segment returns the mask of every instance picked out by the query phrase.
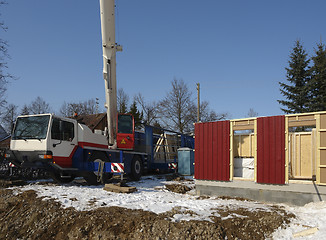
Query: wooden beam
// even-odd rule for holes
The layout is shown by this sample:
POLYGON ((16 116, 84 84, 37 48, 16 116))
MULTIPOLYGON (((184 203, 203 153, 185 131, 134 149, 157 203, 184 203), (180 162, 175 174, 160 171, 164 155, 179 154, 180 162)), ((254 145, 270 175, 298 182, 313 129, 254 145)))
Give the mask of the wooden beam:
POLYGON ((253 130, 254 128, 254 124, 245 124, 241 125, 234 125, 233 128, 234 131, 243 130, 253 130))
POLYGON ((131 193, 137 191, 136 187, 130 187, 122 186, 119 184, 105 184, 105 187, 103 189, 107 191, 119 193, 131 193))

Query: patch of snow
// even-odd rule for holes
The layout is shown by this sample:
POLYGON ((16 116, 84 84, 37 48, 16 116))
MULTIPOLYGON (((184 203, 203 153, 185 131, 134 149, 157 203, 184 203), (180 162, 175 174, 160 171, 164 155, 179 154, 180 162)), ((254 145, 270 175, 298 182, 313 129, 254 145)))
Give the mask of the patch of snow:
MULTIPOLYGON (((103 186, 89 186, 63 185, 59 186, 55 185, 39 185, 34 182, 22 187, 12 187, 16 193, 29 190, 35 190, 39 196, 45 199, 52 199, 61 203, 64 208, 73 207, 79 211, 90 210, 105 206, 105 207, 116 206, 132 209, 141 209, 147 211, 151 211, 158 214, 170 211, 175 208, 179 210, 170 220, 177 222, 184 220, 202 220, 211 221, 210 217, 215 216, 220 217, 217 210, 229 209, 234 210, 240 208, 245 208, 251 211, 257 211, 261 210, 268 211, 273 211, 269 204, 250 201, 242 201, 234 199, 223 199, 212 197, 202 199, 195 196, 195 192, 191 190, 190 194, 180 194, 168 191, 164 186, 167 184, 176 184, 179 182, 167 181, 156 176, 144 176, 141 181, 127 183, 137 188, 137 192, 128 194, 120 193, 114 193, 103 190, 103 186)), ((318 203, 310 203, 302 207, 292 206, 281 204, 286 210, 295 214, 298 217, 292 221, 286 229, 279 229, 273 233, 273 239, 293 239, 293 234, 310 228, 317 227, 319 229, 315 234, 295 239, 323 239, 326 235, 326 202, 320 202, 318 203)), ((234 213, 223 218, 242 217, 246 217, 234 213)), ((194 181, 183 181, 190 187, 194 187, 194 181)))
POLYGON ((293 234, 312 228, 317 227, 318 231, 316 233, 306 236, 294 238, 299 240, 302 239, 311 239, 316 240, 325 239, 326 233, 326 202, 322 201, 323 202, 309 203, 301 207, 295 206, 290 206, 283 204, 286 210, 295 214, 297 218, 293 220, 288 228, 284 229, 278 229, 273 235, 273 239, 292 239, 293 234))

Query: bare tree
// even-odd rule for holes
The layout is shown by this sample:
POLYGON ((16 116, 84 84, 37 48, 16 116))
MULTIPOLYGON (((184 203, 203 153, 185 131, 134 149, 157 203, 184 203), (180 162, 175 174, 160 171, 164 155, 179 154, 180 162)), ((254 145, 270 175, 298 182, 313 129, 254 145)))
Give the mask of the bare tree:
POLYGON ((13 104, 9 104, 6 108, 4 115, 3 113, 2 122, 5 124, 3 125, 5 129, 8 133, 11 132, 12 132, 14 123, 18 115, 18 106, 17 106, 13 104))
POLYGON ((160 118, 163 124, 168 128, 178 131, 182 133, 189 133, 193 126, 193 109, 195 105, 192 97, 192 93, 187 86, 183 80, 174 79, 171 83, 172 84, 172 88, 166 95, 164 99, 159 102, 158 107, 160 118))
POLYGON ((90 99, 86 101, 85 101, 83 105, 83 112, 86 114, 96 114, 97 110, 97 106, 96 108, 97 105, 95 99, 90 99))
POLYGON ((38 96, 34 101, 33 100, 29 107, 29 110, 31 114, 38 114, 49 113, 51 110, 48 103, 45 102, 42 98, 38 96))
POLYGON ((69 117, 74 116, 75 113, 79 115, 85 115, 96 114, 97 110, 97 105, 95 100, 93 99, 89 99, 89 100, 82 102, 81 102, 73 103, 75 102, 69 103, 64 102, 59 111, 61 116, 69 117))
POLYGON ((129 97, 124 91, 122 88, 119 88, 117 93, 117 97, 118 111, 120 113, 127 113, 128 109, 127 111, 127 107, 129 104, 129 97))
POLYGON ((250 117, 248 118, 253 117, 257 117, 258 115, 258 113, 252 108, 250 108, 247 114, 247 117, 250 117))
POLYGON ((22 109, 20 114, 23 115, 29 115, 30 113, 29 107, 25 104, 22 109))
MULTIPOLYGON (((213 110, 210 109, 208 101, 202 101, 200 105, 200 114, 201 122, 209 122, 223 120, 227 118, 228 118, 229 114, 227 113, 217 113, 213 110)), ((193 110, 193 114, 194 116, 193 120, 196 121, 197 105, 193 110)))
POLYGON ((73 116, 73 112, 71 115, 69 111, 69 106, 68 106, 69 104, 64 101, 64 102, 60 108, 59 113, 61 116, 68 117, 73 116))
MULTIPOLYGON (((2 111, 6 103, 7 103, 5 97, 5 93, 7 89, 7 84, 9 79, 14 78, 7 71, 8 66, 7 65, 6 59, 10 58, 9 57, 8 50, 8 43, 4 39, 0 38, 0 117, 3 112, 2 111)), ((7 27, 5 26, 3 21, 0 21, 0 28, 2 31, 6 31, 7 27)), ((0 1, 0 6, 6 4, 8 3, 5 1, 0 1)))
POLYGON ((158 105, 155 101, 148 103, 145 102, 144 98, 141 93, 138 93, 135 97, 136 102, 139 104, 141 108, 143 113, 143 117, 144 123, 148 125, 152 125, 156 123, 158 118, 159 118, 158 113, 158 105))

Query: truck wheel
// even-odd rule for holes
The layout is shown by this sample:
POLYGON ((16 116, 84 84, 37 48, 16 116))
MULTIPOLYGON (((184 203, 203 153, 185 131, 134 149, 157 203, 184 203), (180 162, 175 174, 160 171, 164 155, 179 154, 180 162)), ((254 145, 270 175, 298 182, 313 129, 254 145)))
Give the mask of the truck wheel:
MULTIPOLYGON (((112 173, 108 172, 103 172, 102 181, 100 182, 96 181, 98 180, 98 177, 97 172, 88 172, 83 175, 83 176, 87 183, 87 184, 91 185, 95 185, 104 184, 108 182, 108 180, 112 178, 112 173)), ((106 154, 105 153, 96 151, 96 152, 93 153, 89 160, 91 162, 107 162, 108 158, 106 154)))
POLYGON ((60 183, 69 183, 73 181, 75 177, 76 176, 70 175, 66 175, 62 176, 60 173, 56 172, 52 172, 51 171, 50 176, 55 182, 60 183))
POLYGON ((132 161, 131 167, 131 171, 130 178, 133 180, 137 181, 141 178, 143 170, 143 167, 142 162, 140 158, 140 157, 136 156, 138 157, 134 157, 132 161))
POLYGON ((86 181, 88 185, 97 185, 100 183, 97 180, 97 175, 95 173, 91 172, 88 173, 83 176, 86 181))
POLYGON ((98 182, 97 180, 98 180, 97 174, 93 173, 94 172, 90 172, 86 174, 83 175, 85 176, 83 176, 86 181, 88 185, 96 185, 108 183, 111 178, 112 178, 113 174, 111 173, 103 173, 102 180, 102 182, 98 182))

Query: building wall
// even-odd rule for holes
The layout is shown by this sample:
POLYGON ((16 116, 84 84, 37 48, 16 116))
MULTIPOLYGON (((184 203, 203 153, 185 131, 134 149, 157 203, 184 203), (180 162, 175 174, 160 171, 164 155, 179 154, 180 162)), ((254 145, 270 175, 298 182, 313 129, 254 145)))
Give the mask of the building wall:
POLYGON ((228 181, 230 180, 230 173, 229 169, 230 161, 230 121, 218 121, 220 122, 196 123, 195 126, 195 178, 198 179, 228 181))
POLYGON ((257 118, 257 183, 281 184, 285 184, 285 116, 275 116, 271 117, 267 117, 257 118))

